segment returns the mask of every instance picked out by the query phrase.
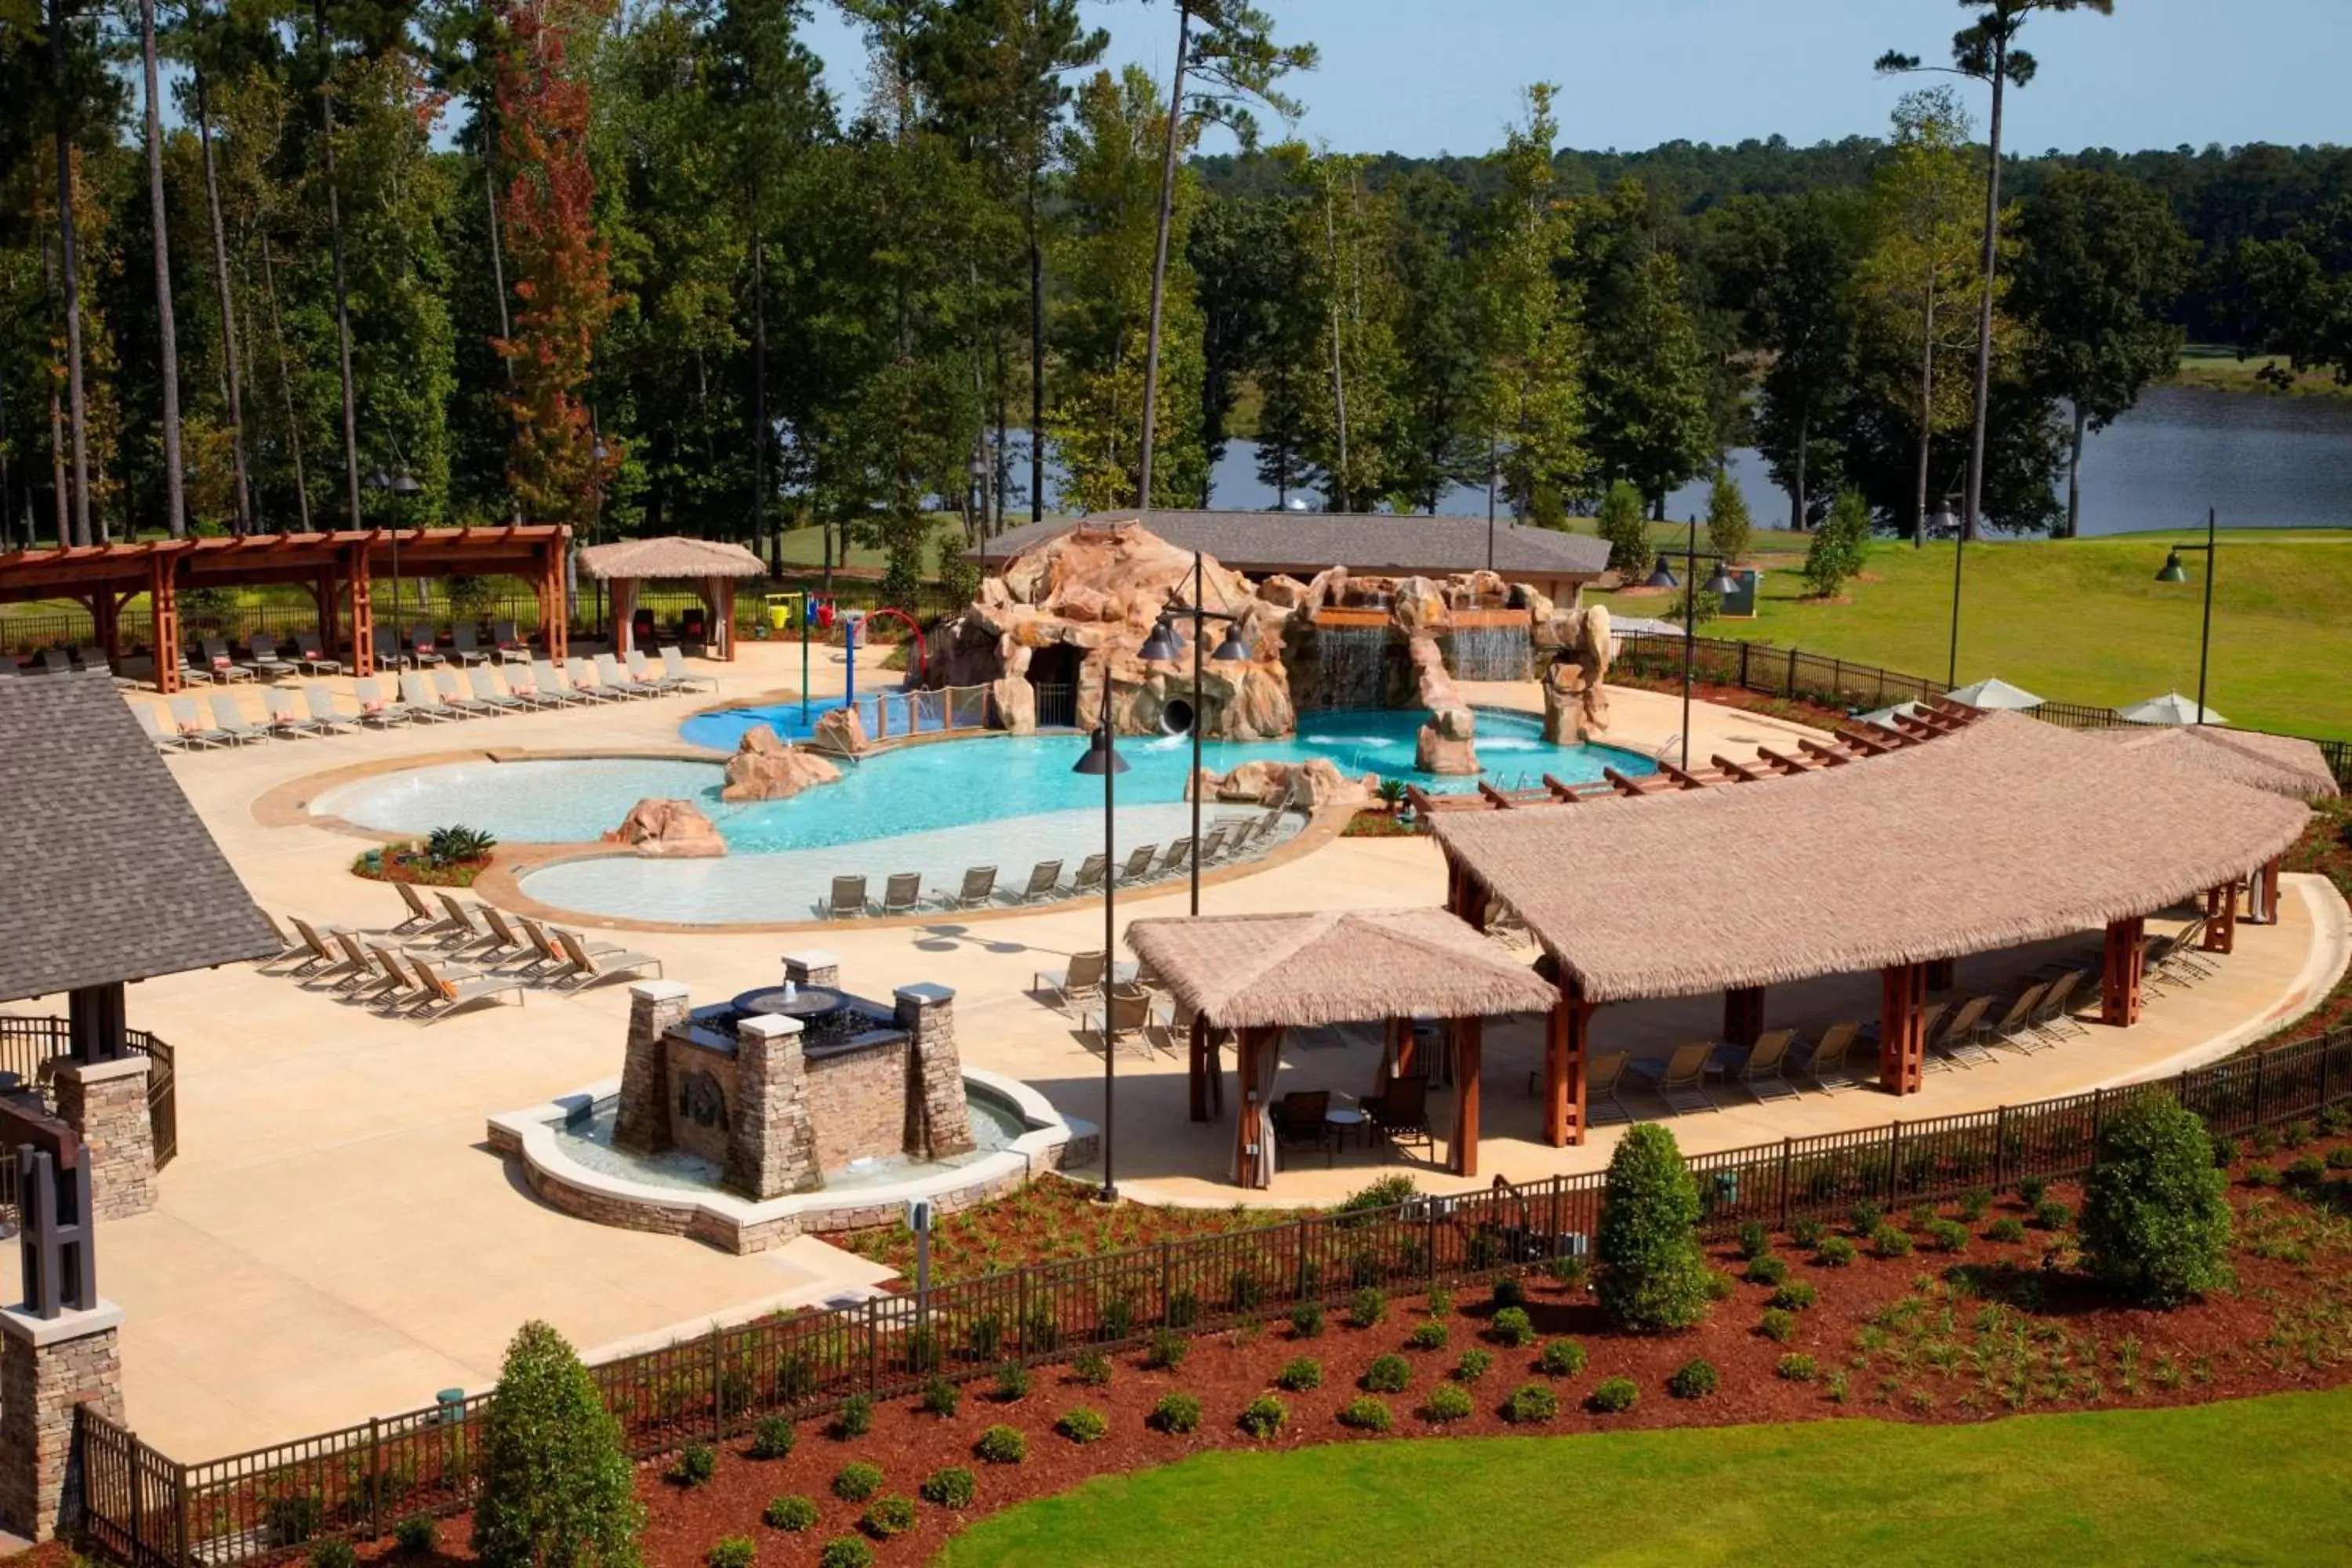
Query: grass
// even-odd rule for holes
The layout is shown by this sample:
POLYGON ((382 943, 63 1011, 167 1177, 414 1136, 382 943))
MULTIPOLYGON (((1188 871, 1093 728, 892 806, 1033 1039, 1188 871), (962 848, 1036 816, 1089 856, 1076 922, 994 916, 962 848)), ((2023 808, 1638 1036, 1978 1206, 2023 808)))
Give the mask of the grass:
POLYGON ((2273 367, 2294 374, 2289 390, 2294 395, 2340 397, 2352 396, 2352 386, 2339 382, 2331 370, 2314 369, 2294 374, 2286 356, 2257 354, 2241 357, 2237 350, 2226 345, 2190 344, 2180 354, 2177 384, 2234 393, 2277 395, 2280 389, 2263 377, 2262 372, 2273 367))
POLYGON ((1571 1436, 1342 1444, 1283 1454, 1215 1453, 1139 1474, 1106 1478, 985 1520, 950 1543, 938 1561, 961 1568, 1023 1563, 1310 1565, 1343 1560, 1465 1565, 1532 1562, 1685 1564, 1780 1560, 1884 1563, 2053 1560, 2283 1564, 2339 1560, 2352 1521, 2352 1479, 2340 1461, 2340 1445, 2352 1436, 2352 1390, 2173 1408, 2020 1417, 1977 1425, 1909 1426, 1859 1420, 1571 1436))
MULTIPOLYGON (((2168 542, 2195 541, 2190 531, 2090 539, 1992 541, 1968 547, 1958 676, 1963 682, 1995 673, 2053 700, 2110 705, 2134 701, 2172 689, 2196 693, 2204 564, 2200 554, 2185 557, 2192 581, 2174 586, 2154 582, 2168 542)), ((2330 737, 2352 737, 2352 689, 2338 675, 2352 660, 2352 531, 2224 531, 2215 595, 2209 704, 2237 724, 2330 737)), ((1804 598, 1801 542, 1789 533, 1759 532, 1753 558, 1767 573, 1757 618, 1709 622, 1707 635, 1760 640, 1934 678, 1947 669, 1954 547, 1880 540, 1872 544, 1864 580, 1850 584, 1839 603, 1804 598)), ((1628 615, 1664 615, 1665 596, 1603 596, 1628 615)))

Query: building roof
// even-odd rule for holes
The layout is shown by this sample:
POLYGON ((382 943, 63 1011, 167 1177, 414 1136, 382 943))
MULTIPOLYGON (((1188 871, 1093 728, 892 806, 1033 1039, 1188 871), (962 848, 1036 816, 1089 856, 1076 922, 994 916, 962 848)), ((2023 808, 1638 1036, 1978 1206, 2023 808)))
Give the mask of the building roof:
POLYGON ((584 548, 577 553, 581 570, 596 579, 684 579, 719 577, 737 578, 763 575, 768 569, 759 555, 737 543, 681 536, 664 536, 624 541, 584 548))
POLYGON ((1968 955, 2065 935, 2151 912, 2251 872, 2294 842, 2311 815, 2302 803, 2242 787, 2159 749, 2133 751, 2014 714, 1991 712, 1953 734, 1874 758, 1761 782, 1545 807, 1433 816, 1430 825, 1452 861, 1515 910, 1570 977, 1595 1002, 1691 994, 1968 955))
POLYGON ((2306 802, 2332 797, 2340 793, 2334 772, 2320 746, 2309 740, 2256 732, 2237 731, 2213 726, 2187 725, 2158 728, 2136 726, 2087 732, 2129 752, 2164 752, 2233 783, 2306 802))
POLYGON ((1306 1026, 1416 1016, 1459 1017, 1550 1010, 1559 993, 1527 965, 1445 910, 1421 908, 1137 920, 1129 927, 1128 944, 1150 964, 1172 994, 1219 1027, 1306 1026))
POLYGON ((268 924, 121 696, 102 672, 0 679, 0 776, 6 780, 7 805, 0 821, 0 1002, 272 956, 279 950, 268 924))
MULTIPOLYGON (((1255 574, 1286 574, 1307 578, 1335 564, 1360 573, 1391 575, 1462 574, 1487 566, 1489 525, 1483 517, 1154 509, 1146 523, 1150 531, 1180 548, 1211 555, 1229 568, 1255 574)), ((1598 578, 1606 567, 1610 551, 1605 540, 1498 521, 1493 531, 1493 567, 1505 577, 1544 576, 1598 578)), ((966 553, 968 560, 1008 561, 1033 546, 1080 526, 1108 528, 1138 521, 1132 510, 1016 528, 966 553)))

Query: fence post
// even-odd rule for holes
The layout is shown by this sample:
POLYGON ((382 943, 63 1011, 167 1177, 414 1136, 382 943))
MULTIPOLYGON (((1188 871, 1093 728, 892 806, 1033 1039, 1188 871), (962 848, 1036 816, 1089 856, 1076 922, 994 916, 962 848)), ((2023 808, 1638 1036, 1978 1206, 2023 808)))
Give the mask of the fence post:
POLYGON ((1437 1211, 1434 1198, 1424 1198, 1425 1251, 1426 1271, 1433 1287, 1439 1274, 1437 1257, 1437 1211))
POLYGON ((1887 1207, 1891 1210, 1899 1203, 1901 1192, 1901 1161, 1900 1152, 1902 1122, 1896 1121, 1890 1123, 1888 1161, 1887 1207))
POLYGON ((866 1388, 869 1395, 877 1390, 879 1382, 879 1337, 877 1322, 879 1297, 869 1297, 865 1304, 867 1353, 866 1357, 867 1377, 866 1388))
POLYGON ((714 1323, 709 1335, 711 1348, 710 1356, 711 1399, 714 1445, 724 1441, 725 1421, 723 1403, 723 1328, 714 1323))
POLYGON ((1748 686, 1752 645, 1743 640, 1739 645, 1740 656, 1739 683, 1743 689, 1748 686))
MULTIPOLYGON (((125 1432, 121 1450, 127 1465, 130 1538, 130 1560, 135 1568, 142 1561, 142 1466, 140 1462, 140 1446, 135 1432, 125 1432)), ((84 1512, 89 1512, 87 1500, 90 1489, 86 1463, 82 1487, 85 1499, 84 1512)), ((77 1419, 87 1407, 77 1405, 77 1419)), ((86 1431, 76 1435, 86 1439, 86 1431)))
POLYGON ((2255 1056, 2255 1068, 2252 1101, 2252 1126, 2258 1128, 2263 1124, 2263 1097, 2267 1052, 2258 1051, 2255 1056))
POLYGON ((1792 647, 1789 651, 1782 691, 1781 696, 1793 696, 1795 691, 1797 665, 1799 655, 1798 649, 1792 647))
POLYGON ((2092 1127, 2091 1148, 2082 1163, 2082 1168, 2087 1169, 2095 1163, 2097 1142, 2103 1131, 2104 1120, 2104 1089, 2095 1087, 2092 1095, 2092 1127))
POLYGON ((175 1565, 188 1564, 193 1562, 189 1548, 190 1522, 189 1468, 184 1462, 175 1466, 175 1565))
POLYGON ((2006 1158, 2008 1107, 2004 1105, 1997 1109, 1995 1126, 1995 1144, 1992 1172, 1992 1184, 1996 1192, 2007 1184, 2004 1174, 2006 1158))
POLYGON ((2332 1104, 2331 1068, 2333 1053, 2332 1043, 2322 1037, 2319 1053, 2321 1064, 2318 1107, 2323 1110, 2332 1104))
POLYGON ((1556 1174, 1550 1181, 1551 1191, 1549 1205, 1549 1243, 1552 1257, 1558 1257, 1563 1232, 1562 1203, 1564 1193, 1564 1178, 1556 1174))
POLYGON ((1293 1302, 1306 1299, 1306 1289, 1308 1246, 1307 1239, 1307 1222, 1303 1219, 1296 1223, 1297 1234, 1295 1246, 1293 1302))
POLYGON ((1163 1326, 1168 1322, 1169 1304, 1172 1295, 1172 1254, 1171 1244, 1164 1242, 1160 1245, 1160 1316, 1163 1326))
POLYGON ((380 1417, 371 1416, 369 1423, 370 1504, 369 1520, 371 1539, 379 1539, 383 1536, 382 1513, 383 1472, 380 1435, 380 1417))

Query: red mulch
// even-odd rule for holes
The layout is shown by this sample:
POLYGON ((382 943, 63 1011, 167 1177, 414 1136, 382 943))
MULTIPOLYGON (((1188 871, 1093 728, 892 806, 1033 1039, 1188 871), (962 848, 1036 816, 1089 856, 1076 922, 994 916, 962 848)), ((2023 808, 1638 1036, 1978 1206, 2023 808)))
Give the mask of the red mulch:
MULTIPOLYGON (((2307 1262, 2263 1258, 2242 1231, 2237 1289, 2168 1313, 2114 1306, 2082 1275, 2042 1268, 2043 1251, 2065 1243, 2038 1227, 2012 1245, 1981 1239, 1991 1221, 2028 1212, 2013 1196, 1992 1205, 1958 1262, 2016 1270, 1979 1295, 1956 1294, 1936 1282, 1957 1259, 1921 1246, 1911 1257, 1882 1260, 1865 1249, 1848 1268, 1824 1268, 1782 1236, 1774 1251, 1820 1295, 1788 1346, 1763 1338, 1758 1322, 1772 1289, 1742 1281, 1696 1330, 1652 1339, 1611 1332, 1587 1293, 1537 1276, 1524 1282, 1538 1344, 1508 1351, 1482 1339, 1494 1309, 1486 1289, 1458 1292, 1446 1350, 1406 1351, 1406 1334, 1424 1315, 1423 1300, 1394 1298, 1379 1327, 1349 1327, 1346 1308, 1329 1310, 1322 1334, 1300 1340, 1284 1320, 1199 1339, 1178 1371, 1146 1370, 1139 1350, 1118 1352, 1108 1387, 1083 1387, 1066 1366, 1038 1366, 1025 1399, 1000 1405, 988 1377, 965 1384, 960 1414, 944 1419, 922 1413, 911 1396, 879 1405, 868 1436, 843 1441, 808 1422, 789 1458, 751 1460, 746 1438, 727 1444, 713 1483, 689 1491, 662 1479, 666 1462, 640 1471, 639 1493, 649 1507, 644 1560, 661 1568, 688 1568, 726 1535, 753 1537, 763 1564, 813 1563, 826 1538, 856 1531, 866 1505, 835 1500, 829 1484, 843 1464, 864 1458, 884 1468, 885 1491, 914 1496, 926 1475, 959 1464, 976 1473, 981 1501, 969 1516, 919 1503, 914 1531, 874 1545, 879 1564, 928 1563, 947 1537, 977 1515, 1068 1489, 1094 1476, 1146 1468, 1209 1449, 1377 1440, 1338 1423, 1373 1356, 1402 1352, 1413 1368, 1407 1394, 1386 1397, 1398 1436, 1580 1432, 1818 1418, 1843 1414, 1940 1422, 1992 1418, 2006 1407, 1973 1373, 1967 1349, 2001 1342, 1977 1322, 1993 1297, 2011 1300, 2034 1410, 2161 1405, 2329 1386, 2346 1382, 2347 1283, 2340 1229, 2307 1262), (1290 1359, 1303 1354, 1324 1363, 1321 1388, 1281 1394, 1291 1415, 1280 1437, 1261 1446, 1237 1429, 1236 1415, 1290 1359), (1440 1427, 1416 1413, 1465 1349, 1491 1350, 1494 1368, 1473 1386, 1474 1415, 1440 1427), (1528 1381, 1548 1382, 1560 1396, 1559 1417, 1540 1427, 1510 1426, 1497 1413, 1503 1398, 1528 1381), (1190 1393, 1203 1404, 1202 1429, 1181 1437, 1152 1430, 1145 1420, 1161 1394, 1190 1393), (1541 1379, 1532 1369, 1542 1341, 1568 1335, 1584 1342, 1590 1364, 1574 1378, 1541 1379), (1893 1328, 1866 1371, 1851 1367, 1867 1324, 1906 1300, 1918 1301, 1916 1332, 1893 1328), (1029 1458, 1018 1466, 988 1466, 971 1454, 981 1432, 1002 1422, 1027 1434, 1029 1458), (789 1536, 761 1521, 769 1500, 791 1492, 812 1498, 822 1514, 814 1530, 789 1536), (1689 1403, 1668 1396, 1664 1380, 1695 1356, 1711 1361, 1722 1374, 1718 1393, 1689 1403), (1602 1377, 1630 1376, 1641 1389, 1635 1410, 1596 1415, 1582 1402, 1602 1377), (1061 1414, 1082 1404, 1108 1416, 1108 1436, 1081 1447, 1052 1430, 1061 1414), (2325 1338, 2289 1346, 2263 1342, 2305 1307, 2325 1338), (1817 1357, 1822 1380, 1797 1384, 1776 1375, 1780 1358, 1791 1350, 1817 1357), (1937 1346, 1959 1346, 1949 1373, 1932 1370, 1937 1346), (1840 1370, 1850 1379, 1847 1400, 1833 1400, 1827 1380, 1840 1370)), ((2265 1205, 2310 1220, 2313 1205, 2240 1182, 2231 1191, 2243 1215, 2265 1205)), ((467 1518, 444 1522, 445 1562, 466 1562, 467 1518)), ((1736 1276, 1743 1267, 1735 1247, 1716 1248, 1712 1266, 1736 1276)), ((2053 1185, 2050 1195, 2078 1205, 2079 1191, 2053 1185)))
MULTIPOLYGON (((1694 699, 1715 705, 1753 712, 1832 731, 1848 721, 1846 711, 1806 701, 1752 691, 1738 686, 1717 685, 1702 679, 1693 683, 1694 699)), ((1659 676, 1614 668, 1608 677, 1609 684, 1678 695, 1683 688, 1678 675, 1659 676)))
POLYGON ((471 887, 479 875, 488 868, 492 861, 487 857, 435 866, 421 858, 389 850, 372 864, 364 854, 353 865, 353 874, 368 879, 406 882, 417 885, 464 889, 471 887))

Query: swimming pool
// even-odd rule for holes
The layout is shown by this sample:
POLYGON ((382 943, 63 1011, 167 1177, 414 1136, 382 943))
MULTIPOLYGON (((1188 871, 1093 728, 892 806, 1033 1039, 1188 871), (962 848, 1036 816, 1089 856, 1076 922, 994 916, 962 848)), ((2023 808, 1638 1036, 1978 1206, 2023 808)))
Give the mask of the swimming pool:
MULTIPOLYGON (((717 798, 724 777, 720 763, 657 759, 555 759, 447 764, 355 782, 321 794, 310 809, 377 830, 418 834, 457 823, 485 829, 508 843, 593 843, 646 795, 693 800, 729 842, 729 858, 682 862, 612 857, 558 863, 527 874, 522 884, 532 898, 555 907, 609 917, 684 923, 808 921, 835 875, 866 873, 875 898, 891 872, 920 872, 927 890, 952 888, 967 867, 998 866, 1001 887, 1022 885, 1037 861, 1063 859, 1065 883, 1087 854, 1102 850, 1102 781, 1072 772, 1087 738, 1060 732, 1028 736, 983 735, 886 751, 845 766, 841 781, 783 801, 726 805, 717 798)), ((1325 756, 1346 773, 1403 776, 1432 789, 1472 789, 1472 778, 1433 778, 1412 770, 1418 710, 1310 713, 1295 737, 1269 742, 1207 742, 1203 764, 1221 773, 1251 760, 1292 762, 1325 756)), ((1126 738, 1118 746, 1130 769, 1118 779, 1118 858, 1144 843, 1165 846, 1190 830, 1183 792, 1191 743, 1182 738, 1126 738)), ((1535 716, 1482 709, 1477 744, 1490 781, 1536 783, 1545 772, 1569 782, 1597 780, 1605 765, 1633 775, 1655 771, 1648 759, 1612 747, 1547 745, 1535 716)), ((1205 806, 1206 823, 1255 815, 1242 806, 1205 806)))

